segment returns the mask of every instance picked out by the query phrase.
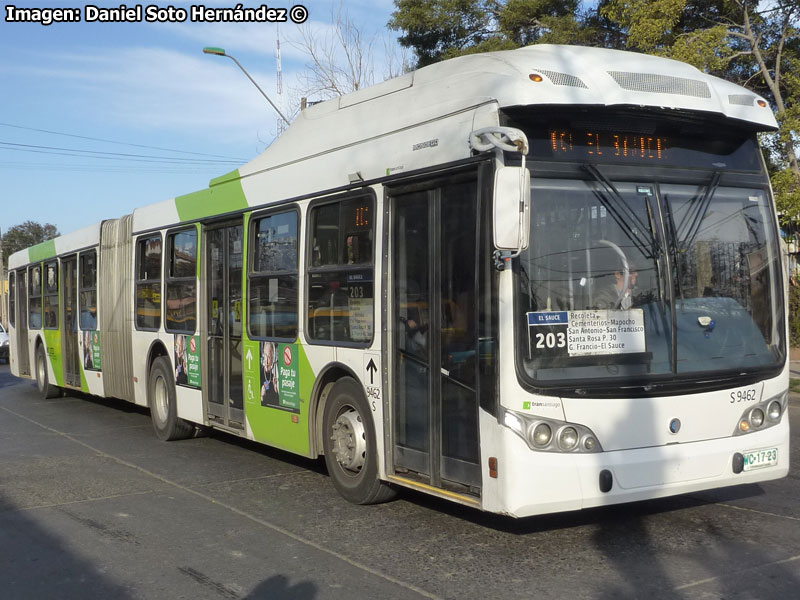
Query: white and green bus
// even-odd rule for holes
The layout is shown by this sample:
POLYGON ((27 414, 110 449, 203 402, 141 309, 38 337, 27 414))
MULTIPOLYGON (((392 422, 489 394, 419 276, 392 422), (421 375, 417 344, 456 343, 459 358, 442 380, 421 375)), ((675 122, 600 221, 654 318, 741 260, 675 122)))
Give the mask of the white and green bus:
POLYGON ((669 59, 600 49, 541 45, 452 59, 306 109, 262 155, 201 191, 160 202, 10 256, 11 371, 34 380, 45 398, 71 389, 149 406, 157 436, 166 441, 191 436, 197 427, 210 427, 308 457, 324 455, 333 484, 346 499, 360 504, 388 500, 398 488, 414 488, 476 508, 519 517, 659 497, 783 477, 789 468, 787 327, 776 214, 757 134, 777 127, 766 101, 748 90, 669 59))

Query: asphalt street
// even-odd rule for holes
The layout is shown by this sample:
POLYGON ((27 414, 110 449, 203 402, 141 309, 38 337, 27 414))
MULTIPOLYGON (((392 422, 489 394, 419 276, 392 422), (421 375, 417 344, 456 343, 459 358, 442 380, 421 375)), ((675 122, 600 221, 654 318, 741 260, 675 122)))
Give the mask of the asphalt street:
POLYGON ((792 397, 789 415, 793 430, 792 469, 788 478, 759 485, 742 486, 655 501, 519 520, 486 514, 408 491, 394 502, 368 507, 350 505, 336 494, 321 461, 310 461, 219 433, 178 442, 162 443, 155 438, 147 411, 121 402, 79 396, 41 401, 32 382, 11 377, 7 365, 0 365, 0 599, 148 598, 237 599, 550 598, 719 598, 788 599, 800 596, 800 396, 792 397))

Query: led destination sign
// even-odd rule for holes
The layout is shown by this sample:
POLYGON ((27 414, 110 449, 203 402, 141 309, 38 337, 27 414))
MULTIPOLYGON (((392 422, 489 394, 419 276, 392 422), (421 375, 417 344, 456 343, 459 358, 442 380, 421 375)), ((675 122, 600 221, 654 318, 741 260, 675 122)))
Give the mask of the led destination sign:
POLYGON ((643 160, 657 161, 668 160, 669 143, 666 137, 652 136, 622 132, 567 129, 556 129, 549 132, 550 145, 554 158, 563 158, 580 160, 589 159, 609 159, 638 161, 643 160))
POLYGON ((669 167, 757 172, 762 168, 755 132, 734 126, 733 122, 720 123, 700 122, 692 119, 688 114, 681 118, 665 118, 663 114, 655 116, 636 111, 597 109, 566 110, 562 108, 534 110, 528 106, 505 108, 502 124, 520 129, 526 133, 530 148, 529 156, 534 160, 584 164, 615 164, 658 168, 669 167))

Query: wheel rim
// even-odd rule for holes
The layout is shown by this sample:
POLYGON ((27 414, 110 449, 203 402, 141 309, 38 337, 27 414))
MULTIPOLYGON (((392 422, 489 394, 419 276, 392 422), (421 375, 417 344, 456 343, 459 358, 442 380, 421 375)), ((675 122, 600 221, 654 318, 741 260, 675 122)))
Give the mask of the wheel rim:
POLYGON ((337 417, 332 427, 331 435, 333 455, 338 463, 347 474, 355 476, 359 474, 365 463, 367 447, 366 432, 362 418, 358 410, 351 406, 345 406, 337 417))
POLYGON ((157 419, 160 423, 164 423, 167 421, 168 411, 168 395, 166 382, 163 377, 160 376, 156 378, 154 389, 154 407, 157 419))
POLYGON ((40 352, 37 357, 37 386, 40 391, 43 390, 46 373, 45 368, 45 362, 40 352))

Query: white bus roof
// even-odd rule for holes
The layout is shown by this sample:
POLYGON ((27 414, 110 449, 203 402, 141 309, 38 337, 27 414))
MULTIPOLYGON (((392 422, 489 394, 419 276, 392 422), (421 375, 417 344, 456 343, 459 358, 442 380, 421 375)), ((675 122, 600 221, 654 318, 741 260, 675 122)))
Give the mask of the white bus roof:
POLYGON ((42 261, 57 256, 99 245, 100 241, 101 224, 97 223, 79 230, 66 234, 17 252, 9 256, 9 270, 24 266, 30 263, 42 261))
POLYGON ((689 65, 673 60, 636 53, 579 46, 535 45, 515 50, 469 55, 438 63, 304 110, 278 139, 260 155, 236 171, 212 181, 209 189, 135 210, 133 231, 142 231, 243 208, 263 205, 317 191, 346 186, 350 173, 359 173, 364 180, 470 157, 468 137, 470 130, 498 124, 497 109, 514 106, 569 105, 618 107, 629 106, 714 114, 735 120, 759 131, 778 127, 769 105, 758 95, 742 87, 706 74, 689 65), (425 152, 413 152, 419 145, 435 141, 425 152), (540 75, 541 82, 532 81, 531 75, 540 75), (269 172, 268 178, 251 176, 269 172), (450 118, 461 113, 462 119, 450 118))

